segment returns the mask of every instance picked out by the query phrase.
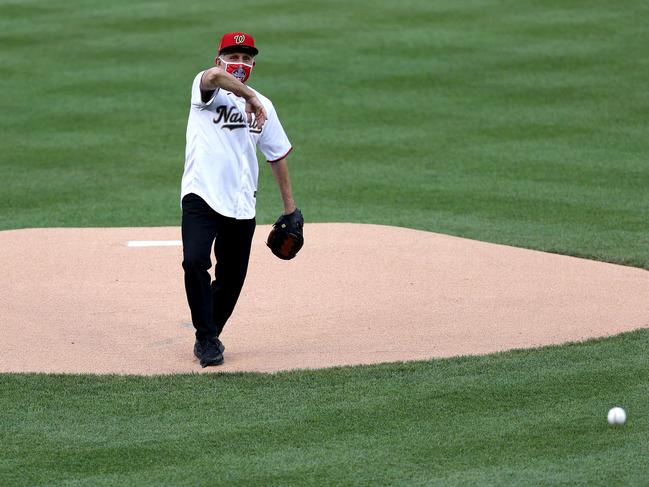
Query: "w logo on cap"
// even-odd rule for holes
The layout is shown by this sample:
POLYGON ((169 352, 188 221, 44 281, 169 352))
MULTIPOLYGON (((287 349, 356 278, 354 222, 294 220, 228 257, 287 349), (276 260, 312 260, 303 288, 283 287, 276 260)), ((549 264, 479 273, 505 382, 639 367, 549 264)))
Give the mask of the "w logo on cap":
POLYGON ((236 35, 234 36, 233 36, 236 43, 237 44, 242 44, 245 40, 245 35, 236 35))

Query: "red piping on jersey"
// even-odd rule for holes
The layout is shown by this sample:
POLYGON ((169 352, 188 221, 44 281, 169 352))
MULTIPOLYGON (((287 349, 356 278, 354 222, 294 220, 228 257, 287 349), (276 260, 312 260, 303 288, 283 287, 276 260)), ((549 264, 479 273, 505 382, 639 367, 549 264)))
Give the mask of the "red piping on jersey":
POLYGON ((279 161, 287 156, 293 149, 293 147, 291 147, 284 155, 279 158, 278 158, 274 160, 269 160, 266 162, 270 163, 274 163, 279 161))

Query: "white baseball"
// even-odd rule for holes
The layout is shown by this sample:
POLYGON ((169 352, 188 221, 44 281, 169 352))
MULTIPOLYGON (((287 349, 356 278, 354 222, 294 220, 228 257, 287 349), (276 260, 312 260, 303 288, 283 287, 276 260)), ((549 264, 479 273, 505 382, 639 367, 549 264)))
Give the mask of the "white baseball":
POLYGON ((610 425, 615 425, 624 424, 626 420, 626 413, 624 409, 620 407, 614 407, 609 410, 607 418, 610 425))

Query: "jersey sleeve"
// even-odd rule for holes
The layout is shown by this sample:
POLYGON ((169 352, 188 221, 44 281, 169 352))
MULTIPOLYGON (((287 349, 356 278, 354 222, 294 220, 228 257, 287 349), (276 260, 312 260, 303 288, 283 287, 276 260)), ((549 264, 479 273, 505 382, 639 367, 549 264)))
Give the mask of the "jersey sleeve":
POLYGON ((200 86, 202 76, 205 71, 200 71, 195 77, 192 85, 191 98, 191 105, 196 108, 201 109, 205 108, 213 103, 216 97, 219 90, 218 88, 215 90, 209 100, 206 102, 203 101, 200 86))
POLYGON ((286 156, 291 152, 292 148, 291 144, 284 130, 272 104, 267 111, 267 120, 263 127, 262 132, 258 141, 258 147, 270 163, 276 162, 286 156))

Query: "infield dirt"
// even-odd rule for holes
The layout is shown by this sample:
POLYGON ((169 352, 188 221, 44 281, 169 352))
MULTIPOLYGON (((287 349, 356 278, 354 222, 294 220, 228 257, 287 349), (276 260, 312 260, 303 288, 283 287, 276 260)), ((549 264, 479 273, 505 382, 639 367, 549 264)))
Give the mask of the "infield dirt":
POLYGON ((186 372, 278 371, 299 368, 316 368, 478 354, 600 337, 649 326, 649 271, 398 227, 341 224, 309 224, 305 229, 306 245, 297 258, 289 262, 277 260, 263 244, 270 226, 258 226, 254 240, 249 273, 238 305, 222 336, 226 349, 224 366, 202 369, 192 355, 193 333, 184 291, 181 246, 127 247, 128 240, 180 240, 179 227, 133 228, 67 228, 0 231, 0 243, 5 259, 0 300, 2 323, 0 372, 33 372, 162 374, 186 372))

